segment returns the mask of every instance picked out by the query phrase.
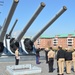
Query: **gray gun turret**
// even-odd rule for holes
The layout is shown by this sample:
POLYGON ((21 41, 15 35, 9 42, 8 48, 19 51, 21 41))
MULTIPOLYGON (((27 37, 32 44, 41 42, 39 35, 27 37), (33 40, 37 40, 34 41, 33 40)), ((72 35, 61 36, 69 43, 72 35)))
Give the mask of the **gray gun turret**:
POLYGON ((26 25, 20 34, 16 39, 14 38, 11 39, 10 42, 11 51, 14 52, 14 49, 17 47, 19 47, 19 43, 26 32, 30 26, 39 14, 45 6, 45 5, 42 1, 39 7, 33 15, 32 17, 26 25))
POLYGON ((7 29, 11 20, 15 10, 18 3, 18 0, 14 0, 11 7, 10 11, 5 22, 5 23, 2 28, 0 34, 0 52, 3 52, 4 47, 3 42, 7 29))
POLYGON ((28 52, 33 50, 33 45, 36 40, 48 27, 57 19, 68 9, 64 6, 63 7, 51 20, 38 32, 31 40, 28 38, 27 37, 24 41, 25 48, 28 52))

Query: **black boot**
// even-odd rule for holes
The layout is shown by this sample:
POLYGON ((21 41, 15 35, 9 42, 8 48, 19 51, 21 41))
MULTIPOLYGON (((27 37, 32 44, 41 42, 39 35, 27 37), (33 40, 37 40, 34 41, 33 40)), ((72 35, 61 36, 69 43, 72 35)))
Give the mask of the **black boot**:
POLYGON ((59 70, 57 67, 57 72, 58 74, 59 70))

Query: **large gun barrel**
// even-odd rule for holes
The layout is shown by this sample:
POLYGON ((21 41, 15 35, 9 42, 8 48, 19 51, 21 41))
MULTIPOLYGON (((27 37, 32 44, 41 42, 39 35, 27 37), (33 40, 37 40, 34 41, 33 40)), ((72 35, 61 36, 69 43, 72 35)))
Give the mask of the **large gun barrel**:
POLYGON ((18 3, 18 0, 14 0, 13 2, 10 10, 5 23, 1 30, 0 37, 0 52, 3 52, 4 47, 3 44, 4 37, 6 33, 8 27, 13 15, 15 10, 18 3))
POLYGON ((14 0, 9 13, 7 17, 6 22, 1 31, 0 36, 0 42, 3 42, 4 38, 5 35, 8 27, 13 15, 18 2, 18 0, 14 0))
POLYGON ((30 26, 39 14, 45 6, 45 5, 42 1, 40 5, 32 17, 26 25, 20 34, 17 38, 17 42, 19 42, 22 38, 30 26))
POLYGON ((11 34, 18 20, 19 19, 16 19, 13 25, 13 26, 10 31, 8 35, 11 36, 11 34))
POLYGON ((32 39, 33 42, 35 42, 38 37, 48 28, 51 24, 63 14, 67 9, 64 5, 63 7, 52 19, 40 30, 32 39))
POLYGON ((38 32, 31 40, 28 38, 27 37, 24 41, 25 49, 29 52, 33 51, 33 44, 36 40, 48 27, 60 16, 68 9, 64 6, 63 7, 51 20, 38 32))

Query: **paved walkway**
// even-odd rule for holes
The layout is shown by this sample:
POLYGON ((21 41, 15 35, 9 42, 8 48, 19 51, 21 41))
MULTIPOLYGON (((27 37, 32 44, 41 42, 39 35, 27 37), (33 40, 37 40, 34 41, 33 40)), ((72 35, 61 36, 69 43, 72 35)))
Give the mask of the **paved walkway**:
MULTIPOLYGON (((48 64, 45 63, 45 60, 40 60, 41 63, 37 65, 35 62, 35 60, 30 60, 32 61, 20 61, 20 64, 31 64, 35 66, 41 67, 42 68, 42 72, 37 74, 30 74, 33 75, 57 75, 57 71, 56 67, 57 69, 56 61, 55 59, 54 65, 54 69, 55 69, 53 73, 48 73, 48 64)), ((6 66, 13 65, 14 65, 14 61, 10 62, 0 62, 0 75, 10 75, 8 71, 6 70, 6 66)), ((64 75, 75 75, 75 73, 72 72, 71 74, 66 74, 64 71, 64 75)))
MULTIPOLYGON (((35 60, 35 56, 21 56, 20 63, 18 64, 31 64, 35 66, 37 66, 41 68, 42 68, 42 72, 37 74, 31 74, 34 75, 57 75, 58 74, 57 71, 57 64, 55 63, 57 63, 55 59, 54 62, 54 69, 55 69, 53 73, 48 73, 48 64, 46 64, 45 58, 45 54, 43 50, 40 54, 41 55, 40 60, 41 63, 37 65, 35 62, 37 62, 35 60)), ((8 71, 6 70, 6 66, 13 65, 15 64, 15 61, 14 56, 7 57, 3 56, 4 57, 0 57, 0 75, 10 75, 8 71)), ((71 74, 66 74, 64 71, 64 75, 75 75, 75 73, 71 71, 71 74)))

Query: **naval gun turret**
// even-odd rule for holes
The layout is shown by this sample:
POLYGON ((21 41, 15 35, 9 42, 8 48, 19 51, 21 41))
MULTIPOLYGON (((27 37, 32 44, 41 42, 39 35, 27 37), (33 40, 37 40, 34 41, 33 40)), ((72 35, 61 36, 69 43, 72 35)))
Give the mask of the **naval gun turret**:
POLYGON ((13 0, 13 2, 10 10, 6 20, 2 28, 1 27, 0 36, 0 53, 3 52, 4 48, 4 44, 3 43, 6 32, 8 27, 13 15, 17 5, 18 4, 18 0, 13 0))
POLYGON ((10 50, 14 53, 15 48, 18 47, 19 49, 19 43, 26 32, 30 26, 39 14, 45 6, 45 5, 42 1, 40 5, 38 8, 29 21, 25 26, 24 28, 17 38, 12 38, 10 41, 10 50))
POLYGON ((13 37, 11 35, 16 24, 18 20, 19 19, 16 19, 9 33, 7 34, 6 35, 5 39, 4 44, 6 48, 6 52, 4 52, 5 54, 10 55, 13 53, 11 52, 9 42, 10 44, 10 39, 13 37))
POLYGON ((64 6, 63 7, 51 20, 38 32, 32 39, 26 38, 24 41, 24 43, 26 51, 30 52, 33 51, 33 45, 36 40, 48 27, 57 19, 68 9, 64 6))

